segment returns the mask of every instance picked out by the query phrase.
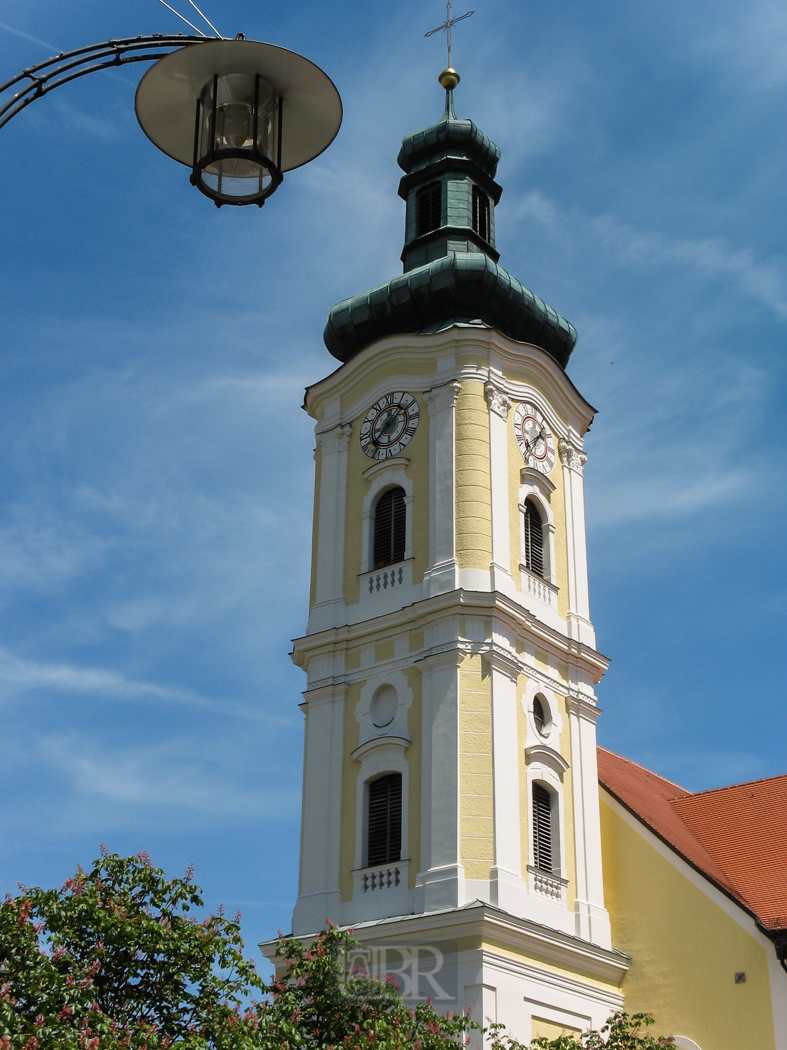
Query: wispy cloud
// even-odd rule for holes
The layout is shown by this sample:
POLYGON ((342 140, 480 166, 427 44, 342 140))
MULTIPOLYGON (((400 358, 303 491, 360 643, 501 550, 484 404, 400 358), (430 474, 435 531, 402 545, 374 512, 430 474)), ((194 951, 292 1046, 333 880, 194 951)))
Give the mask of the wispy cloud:
POLYGON ((526 196, 517 209, 516 220, 532 219, 547 227, 557 236, 577 238, 579 232, 584 240, 595 243, 597 251, 605 251, 607 259, 619 267, 639 269, 679 268, 702 280, 725 280, 736 285, 740 292, 769 309, 779 321, 787 321, 787 258, 778 255, 762 258, 752 247, 733 247, 721 238, 684 239, 665 232, 636 228, 621 222, 612 215, 587 215, 576 211, 564 212, 557 202, 534 190, 526 196))
POLYGON ((0 29, 8 32, 18 37, 40 46, 49 50, 51 56, 58 55, 60 49, 53 45, 14 27, 4 22, 0 22, 0 29))
POLYGON ((239 757, 238 748, 222 742, 213 743, 208 751, 195 745, 192 739, 184 746, 163 745, 144 748, 117 749, 105 744, 99 750, 73 735, 44 737, 38 744, 37 749, 40 759, 65 778, 76 795, 122 806, 132 812, 152 808, 159 817, 174 809, 204 816, 258 816, 264 813, 269 820, 288 820, 297 814, 300 799, 297 787, 280 783, 268 789, 249 786, 246 766, 228 775, 233 765, 233 755, 239 757))
POLYGON ((196 711, 210 712, 250 721, 289 726, 298 724, 294 715, 290 717, 262 708, 257 701, 241 702, 228 699, 217 699, 206 697, 191 689, 129 678, 118 671, 95 667, 81 667, 63 663, 47 663, 22 658, 0 646, 0 701, 17 695, 42 692, 77 696, 82 699, 98 698, 121 703, 140 702, 184 706, 196 711))

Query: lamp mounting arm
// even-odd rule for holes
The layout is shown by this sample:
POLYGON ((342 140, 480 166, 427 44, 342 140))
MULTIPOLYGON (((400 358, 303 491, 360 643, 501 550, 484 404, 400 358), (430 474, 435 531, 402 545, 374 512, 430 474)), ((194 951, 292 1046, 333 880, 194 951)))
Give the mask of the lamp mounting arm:
POLYGON ((170 51, 184 47, 209 42, 209 37, 178 34, 154 34, 150 35, 111 40, 60 54, 26 69, 0 86, 0 97, 17 86, 17 91, 0 106, 0 129, 30 104, 56 88, 85 75, 104 69, 135 62, 156 61, 166 49, 170 51))

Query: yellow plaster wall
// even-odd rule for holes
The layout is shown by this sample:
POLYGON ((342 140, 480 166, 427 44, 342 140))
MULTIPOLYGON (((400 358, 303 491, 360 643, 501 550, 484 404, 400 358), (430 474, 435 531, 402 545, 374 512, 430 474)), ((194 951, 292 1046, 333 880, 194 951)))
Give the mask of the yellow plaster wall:
POLYGON ((555 1040, 562 1036, 579 1036, 581 1033, 581 1029, 565 1027, 535 1016, 532 1019, 531 1039, 544 1038, 551 1040, 555 1040))
POLYGON ((375 646, 375 662, 378 663, 394 659, 395 647, 393 639, 378 643, 375 646))
POLYGON ((465 657, 460 668, 459 687, 460 847, 461 861, 468 879, 488 879, 493 861, 493 786, 492 739, 491 678, 484 668, 481 655, 465 657))
POLYGON ((347 651, 345 657, 345 670, 349 672, 360 668, 360 649, 347 651))
POLYGON ((316 599, 317 562, 318 546, 318 529, 320 498, 321 472, 322 465, 320 443, 318 442, 315 451, 315 481, 313 514, 311 571, 309 608, 311 609, 316 599))
POLYGON ((472 568, 489 570, 492 558, 491 494, 489 412, 482 382, 463 382, 456 403, 456 556, 460 568, 472 568))
POLYGON ((563 793, 565 869, 568 885, 566 889, 568 910, 575 908, 577 879, 574 822, 574 805, 572 775, 575 765, 571 751, 570 725, 565 697, 556 694, 563 725, 560 737, 560 754, 569 762, 569 768, 562 776, 563 793))
POLYGON ((508 944, 491 937, 485 937, 483 943, 484 949, 509 959, 534 965, 547 972, 562 976, 568 975, 576 978, 589 986, 619 993, 620 989, 616 983, 611 980, 602 978, 575 965, 564 962, 559 964, 552 961, 549 957, 530 950, 515 950, 508 944))
POLYGON ((773 1050, 775 1043, 766 949, 613 810, 603 789, 601 793, 601 817, 605 902, 611 916, 613 945, 632 956, 631 966, 622 986, 628 1012, 646 1011, 656 1017, 655 1032, 679 1034, 694 1040, 704 1050, 773 1050), (734 984, 734 972, 746 972, 746 984, 734 984))
POLYGON ((517 682, 517 717, 519 776, 520 824, 521 872, 526 880, 530 859, 529 797, 528 790, 526 752, 527 744, 527 717, 524 710, 523 701, 529 679, 524 675, 519 675, 517 682))
POLYGON ((408 765, 409 802, 408 809, 408 842, 406 847, 409 851, 409 888, 414 889, 417 875, 420 869, 421 820, 421 777, 422 755, 421 739, 422 715, 422 672, 416 668, 407 668, 404 672, 413 695, 413 701, 408 714, 408 730, 411 740, 410 746, 404 754, 408 765))
POLYGON ((555 485, 555 491, 551 494, 550 503, 554 517, 555 532, 554 537, 555 571, 556 583, 559 589, 558 596, 558 614, 565 619, 568 613, 568 557, 566 515, 563 468, 558 454, 555 466, 548 479, 555 485))
POLYGON ((523 457, 516 441, 513 424, 513 418, 514 406, 512 405, 507 423, 508 484, 509 488, 509 504, 510 516, 509 520, 510 570, 517 589, 521 591, 520 565, 523 561, 522 542, 520 525, 519 494, 521 479, 521 470, 525 465, 523 457))
POLYGON ((355 852, 356 802, 357 777, 360 770, 360 764, 350 756, 359 745, 360 735, 360 726, 355 717, 355 709, 359 701, 363 681, 349 686, 345 700, 344 725, 344 747, 342 769, 342 799, 340 861, 340 887, 343 901, 352 901, 353 891, 352 872, 354 868, 355 852))

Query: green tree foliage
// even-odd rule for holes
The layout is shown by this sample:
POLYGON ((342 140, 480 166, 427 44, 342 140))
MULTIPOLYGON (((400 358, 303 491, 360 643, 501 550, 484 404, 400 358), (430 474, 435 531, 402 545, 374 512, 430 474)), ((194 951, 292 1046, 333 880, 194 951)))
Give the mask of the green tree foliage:
MULTIPOLYGON (((0 1050, 351 1050, 452 1050, 481 1039, 481 1025, 464 1015, 440 1016, 429 1003, 409 1008, 391 981, 379 981, 348 969, 348 957, 357 945, 349 933, 329 926, 309 947, 282 937, 277 952, 286 965, 283 977, 269 985, 260 978, 252 962, 244 957, 237 917, 229 922, 221 912, 200 920, 192 911, 203 908, 202 892, 192 881, 192 872, 171 881, 143 854, 126 859, 104 851, 89 873, 80 870, 58 890, 26 889, 0 903, 0 1050)), ((653 1019, 617 1014, 600 1033, 588 1032, 579 1039, 534 1040, 533 1050, 649 1050, 672 1045, 671 1039, 655 1039, 641 1030, 653 1019)), ((525 1050, 497 1024, 485 1031, 485 1044, 495 1050, 525 1050)))

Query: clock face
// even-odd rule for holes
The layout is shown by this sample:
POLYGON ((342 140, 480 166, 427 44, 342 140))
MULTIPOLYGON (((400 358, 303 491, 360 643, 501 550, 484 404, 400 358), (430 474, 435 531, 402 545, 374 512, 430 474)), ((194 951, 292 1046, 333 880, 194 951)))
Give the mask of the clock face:
POLYGON ((517 405, 513 417, 513 422, 517 443, 528 466, 548 475, 554 467, 556 456, 554 439, 546 424, 543 414, 531 403, 524 402, 517 405))
POLYGON ((360 433, 361 448, 368 457, 377 460, 382 460, 396 456, 409 442, 416 430, 420 414, 417 400, 411 393, 397 391, 386 395, 372 405, 361 424, 360 433))

